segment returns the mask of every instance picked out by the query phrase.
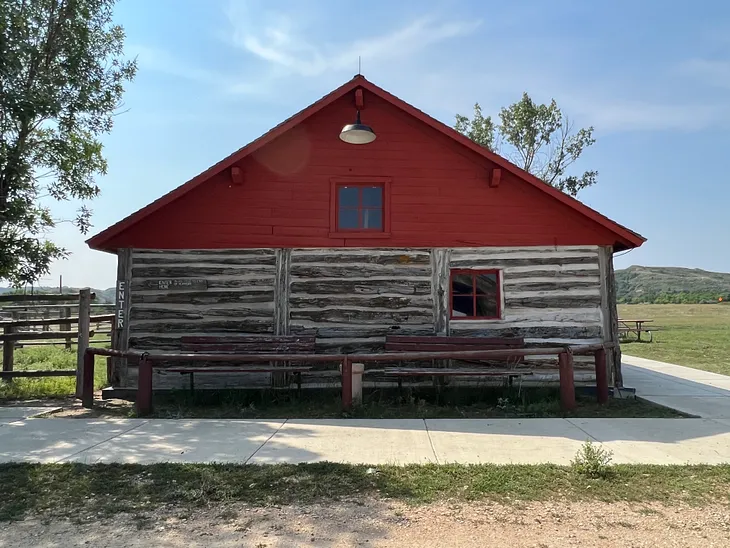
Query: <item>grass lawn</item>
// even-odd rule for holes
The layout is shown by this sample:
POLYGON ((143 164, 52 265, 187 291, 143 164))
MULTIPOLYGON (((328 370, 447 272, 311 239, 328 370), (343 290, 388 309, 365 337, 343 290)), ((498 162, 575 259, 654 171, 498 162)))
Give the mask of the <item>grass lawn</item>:
POLYGON ((719 501, 727 504, 730 491, 730 466, 670 466, 614 465, 605 477, 593 479, 579 473, 575 468, 550 465, 422 465, 374 467, 328 463, 293 465, 257 465, 173 464, 137 465, 27 464, 0 464, 0 521, 18 519, 26 515, 63 516, 94 520, 121 512, 150 511, 164 506, 187 510, 214 504, 219 507, 238 502, 262 506, 337 500, 343 498, 382 497, 416 503, 425 503, 441 499, 469 500, 493 500, 504 502, 543 500, 657 501, 672 504, 680 502, 699 504, 719 501))
MULTIPOLYGON (((46 377, 44 378, 17 378, 10 382, 0 380, 0 400, 48 398, 62 398, 75 394, 75 377, 46 377)), ((14 370, 31 370, 40 369, 44 370, 75 369, 77 361, 77 351, 75 346, 69 350, 65 349, 63 345, 53 346, 29 346, 15 350, 14 370)), ((106 386, 106 359, 98 356, 95 363, 95 385, 97 389, 106 386)))
POLYGON ((730 305, 663 305, 619 305, 619 317, 631 319, 654 319, 653 325, 657 327, 652 343, 640 343, 634 342, 623 344, 622 349, 626 354, 658 360, 722 374, 730 375, 730 305))

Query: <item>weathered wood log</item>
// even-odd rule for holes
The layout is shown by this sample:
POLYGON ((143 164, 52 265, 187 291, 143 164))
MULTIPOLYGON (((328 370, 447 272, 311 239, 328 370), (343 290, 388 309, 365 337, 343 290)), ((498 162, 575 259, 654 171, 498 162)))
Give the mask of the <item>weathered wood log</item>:
MULTIPOLYGON (((384 337, 389 334, 420 335, 425 336, 435 334, 431 323, 426 323, 422 324, 389 326, 387 325, 352 325, 348 326, 344 325, 332 326, 325 324, 316 328, 316 334, 320 339, 329 338, 355 338, 384 337)), ((312 330, 311 325, 299 325, 293 321, 290 327, 291 334, 304 333, 312 330)))
POLYGON ((179 319, 202 320, 214 318, 241 318, 249 316, 260 317, 271 317, 273 322, 273 303, 267 302, 247 307, 233 308, 209 308, 199 309, 193 306, 189 310, 174 308, 145 308, 139 305, 133 305, 131 311, 131 321, 150 320, 157 320, 162 321, 172 319, 179 319))
POLYGON ((598 265, 598 260, 597 255, 590 256, 568 257, 541 257, 525 259, 497 259, 486 255, 482 258, 461 258, 455 254, 452 257, 450 264, 452 268, 480 268, 501 269, 520 266, 560 265, 580 265, 593 264, 598 265))
POLYGON ((169 252, 151 255, 145 254, 135 254, 135 264, 141 266, 179 266, 184 263, 188 263, 197 264, 206 263, 235 266, 251 265, 256 266, 271 266, 275 265, 275 258, 273 253, 263 254, 235 254, 213 253, 204 255, 187 253, 178 253, 169 252))
POLYGON ((252 248, 248 249, 180 249, 176 250, 158 249, 135 249, 133 255, 135 259, 139 257, 160 255, 175 254, 199 256, 203 257, 210 255, 234 255, 269 256, 273 256, 273 250, 268 248, 252 248))
MULTIPOLYGON (((206 278, 208 290, 215 289, 229 289, 259 287, 273 287, 273 278, 268 276, 267 277, 255 276, 240 276, 230 277, 226 275, 206 278)), ((133 292, 150 291, 160 291, 158 287, 157 279, 134 279, 131 286, 133 292)))
POLYGON ((265 265, 235 266, 225 265, 215 266, 184 265, 180 266, 135 266, 132 270, 132 274, 133 278, 181 278, 193 276, 199 278, 213 277, 221 275, 230 276, 243 276, 256 273, 261 275, 261 277, 270 277, 273 285, 273 280, 275 272, 274 267, 265 265))
POLYGON ((243 317, 239 319, 206 320, 196 321, 138 321, 132 320, 131 328, 135 334, 146 333, 172 333, 189 334, 198 332, 213 333, 267 333, 273 331, 273 317, 267 318, 243 317))
POLYGON ((578 280, 587 278, 597 280, 599 276, 599 269, 598 265, 582 265, 580 269, 565 269, 560 266, 555 266, 551 269, 544 265, 528 269, 520 268, 508 268, 503 271, 506 285, 516 280, 541 278, 539 279, 552 278, 560 279, 563 278, 574 279, 578 280), (581 268, 584 266, 588 266, 589 268, 581 268))
POLYGON ((561 295, 546 297, 511 297, 505 293, 505 309, 528 308, 578 308, 599 307, 601 302, 600 293, 594 296, 574 295, 576 296, 566 295, 561 295))
POLYGON ((528 282, 530 281, 522 282, 519 280, 510 280, 509 275, 504 275, 504 290, 506 295, 509 292, 536 291, 551 291, 555 290, 568 291, 575 289, 580 289, 593 288, 598 289, 599 285, 599 280, 592 277, 586 281, 581 282, 571 281, 564 282, 557 280, 553 282, 528 282))
POLYGON ((325 309, 291 309, 291 321, 304 320, 320 323, 332 322, 337 323, 348 322, 368 324, 377 323, 390 325, 411 324, 422 324, 432 319, 432 310, 412 309, 395 311, 377 310, 358 310, 350 308, 329 308, 325 309))
POLYGON ((347 265, 364 264, 387 265, 428 265, 430 261, 430 253, 400 250, 376 251, 358 249, 350 251, 336 250, 325 253, 314 253, 295 249, 292 254, 292 262, 296 265, 311 263, 343 264, 347 265))
POLYGON ((430 267, 419 265, 382 265, 358 263, 350 266, 318 266, 303 264, 292 264, 291 273, 293 280, 303 279, 313 279, 325 277, 345 278, 350 277, 355 277, 367 278, 375 276, 386 276, 396 279, 402 276, 418 277, 419 276, 430 280, 430 267))
POLYGON ((370 295, 387 294, 418 295, 431 295, 431 283, 429 278, 417 279, 401 279, 390 277, 386 279, 369 279, 357 278, 353 276, 351 279, 324 280, 310 279, 312 280, 294 279, 291 283, 291 296, 354 294, 370 295))
POLYGON ((322 308, 335 304, 344 307, 348 306, 367 307, 386 308, 395 310, 405 308, 422 308, 430 313, 432 306, 430 296, 390 296, 352 295, 346 294, 332 297, 324 296, 305 296, 297 295, 290 298, 290 309, 319 307, 322 308))
POLYGON ((269 290, 229 291, 211 290, 200 292, 141 293, 134 294, 133 301, 135 305, 139 303, 172 303, 196 305, 203 304, 240 303, 269 302, 273 302, 274 294, 273 287, 269 290))

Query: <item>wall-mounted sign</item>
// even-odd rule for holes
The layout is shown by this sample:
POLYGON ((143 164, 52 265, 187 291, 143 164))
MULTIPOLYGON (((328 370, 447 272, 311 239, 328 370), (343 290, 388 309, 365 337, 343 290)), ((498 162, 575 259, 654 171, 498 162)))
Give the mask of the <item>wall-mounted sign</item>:
POLYGON ((177 278, 173 279, 162 279, 152 280, 152 284, 155 289, 164 290, 204 290, 208 288, 207 279, 191 278, 177 278))
POLYGON ((115 324, 117 329, 124 329, 125 315, 126 293, 126 281, 117 281, 116 302, 116 319, 115 324))

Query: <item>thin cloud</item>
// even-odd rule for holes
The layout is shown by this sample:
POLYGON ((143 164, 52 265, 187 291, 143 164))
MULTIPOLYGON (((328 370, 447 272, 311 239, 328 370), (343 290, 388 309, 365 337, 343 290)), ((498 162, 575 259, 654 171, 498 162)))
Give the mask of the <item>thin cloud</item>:
POLYGON ((699 79, 706 84, 726 89, 730 89, 730 61, 724 60, 712 60, 697 58, 691 59, 679 64, 677 68, 677 72, 683 75, 699 79))
POLYGON ((295 23, 291 17, 277 12, 258 14, 258 20, 267 21, 261 26, 254 27, 247 22, 251 20, 242 4, 234 3, 229 7, 228 14, 233 30, 231 40, 235 46, 265 62, 273 64, 285 73, 309 77, 319 76, 327 72, 353 69, 358 56, 371 63, 384 60, 407 57, 442 41, 472 33, 480 26, 480 21, 439 21, 431 17, 422 17, 388 33, 372 36, 347 43, 331 43, 315 44, 309 36, 317 33, 295 23))
POLYGON ((141 45, 132 45, 128 48, 131 53, 136 53, 138 64, 141 71, 151 71, 182 79, 194 83, 215 88, 237 94, 249 94, 256 93, 259 87, 240 80, 234 79, 222 73, 198 67, 182 60, 163 49, 141 45))

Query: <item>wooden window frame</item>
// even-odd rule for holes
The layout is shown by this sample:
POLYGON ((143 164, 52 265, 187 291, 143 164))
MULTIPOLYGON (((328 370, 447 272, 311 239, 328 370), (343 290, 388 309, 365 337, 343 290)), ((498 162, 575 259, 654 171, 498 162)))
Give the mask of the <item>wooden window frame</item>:
POLYGON ((498 269, 451 269, 449 276, 449 299, 448 303, 450 320, 459 321, 488 320, 501 320, 503 312, 502 291, 502 271, 498 269), (496 274, 496 287, 497 293, 496 297, 497 311, 497 315, 493 317, 489 316, 454 316, 453 300, 454 296, 453 289, 453 280, 454 276, 460 274, 468 274, 472 276, 472 286, 473 310, 477 310, 476 303, 477 295, 475 285, 476 276, 486 274, 496 274))
POLYGON ((387 238, 391 237, 391 225, 390 204, 391 198, 390 187, 392 179, 388 177, 378 177, 355 176, 351 177, 339 177, 331 178, 330 203, 330 227, 329 238, 344 238, 348 239, 357 238, 366 239, 387 238), (380 186, 383 190, 382 229, 378 230, 372 229, 350 229, 338 230, 338 188, 343 186, 380 186))

